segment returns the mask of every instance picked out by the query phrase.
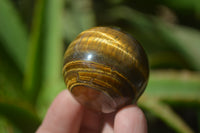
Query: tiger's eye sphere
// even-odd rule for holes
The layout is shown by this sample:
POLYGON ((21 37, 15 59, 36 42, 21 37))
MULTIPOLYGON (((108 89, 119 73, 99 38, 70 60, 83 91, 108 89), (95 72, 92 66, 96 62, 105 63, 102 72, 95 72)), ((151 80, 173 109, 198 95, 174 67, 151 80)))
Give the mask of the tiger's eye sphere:
POLYGON ((93 110, 102 112, 107 113, 113 112, 122 107, 137 101, 139 97, 143 92, 147 84, 149 72, 148 62, 146 54, 141 45, 134 39, 129 35, 118 30, 112 28, 104 27, 94 27, 79 34, 77 38, 69 45, 65 53, 64 58, 64 62, 63 73, 65 82, 67 87, 71 92, 78 102, 87 107, 93 110))

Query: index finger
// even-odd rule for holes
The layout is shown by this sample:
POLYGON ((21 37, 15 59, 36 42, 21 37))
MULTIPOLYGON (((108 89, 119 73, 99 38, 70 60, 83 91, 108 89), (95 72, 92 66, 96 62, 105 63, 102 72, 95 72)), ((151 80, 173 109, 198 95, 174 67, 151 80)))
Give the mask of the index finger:
POLYGON ((134 105, 130 105, 126 107, 125 107, 118 111, 115 117, 114 124, 114 132, 117 133, 147 133, 147 125, 145 116, 141 109, 138 106, 134 105))
POLYGON ((37 133, 78 133, 83 114, 83 108, 72 96, 69 92, 68 90, 65 90, 61 92, 55 99, 48 110, 48 111, 41 125, 37 131, 37 133))

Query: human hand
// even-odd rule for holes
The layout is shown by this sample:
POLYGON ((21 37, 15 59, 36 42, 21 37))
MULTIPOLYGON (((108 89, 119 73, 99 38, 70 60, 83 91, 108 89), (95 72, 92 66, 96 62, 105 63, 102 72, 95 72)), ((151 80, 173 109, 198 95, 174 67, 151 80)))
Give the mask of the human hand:
POLYGON ((48 111, 40 127, 38 128, 37 133, 147 133, 147 126, 145 117, 142 111, 135 105, 130 105, 121 109, 118 111, 114 113, 108 114, 96 113, 92 111, 88 110, 79 104, 72 96, 68 90, 64 90, 57 96, 48 110, 48 111))

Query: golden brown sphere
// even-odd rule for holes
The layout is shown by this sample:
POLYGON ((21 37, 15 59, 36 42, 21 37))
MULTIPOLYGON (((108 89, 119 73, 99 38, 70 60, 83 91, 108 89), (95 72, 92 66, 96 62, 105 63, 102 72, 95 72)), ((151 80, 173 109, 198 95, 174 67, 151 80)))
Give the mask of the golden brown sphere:
POLYGON ((94 27, 79 34, 77 38, 71 43, 65 53, 64 58, 64 62, 63 73, 65 82, 67 87, 71 92, 76 99, 83 105, 95 111, 101 111, 99 112, 109 113, 115 111, 120 108, 129 104, 136 102, 139 97, 143 92, 147 84, 149 72, 148 62, 147 57, 144 50, 140 44, 134 39, 131 36, 116 29, 111 28, 107 27, 94 27))

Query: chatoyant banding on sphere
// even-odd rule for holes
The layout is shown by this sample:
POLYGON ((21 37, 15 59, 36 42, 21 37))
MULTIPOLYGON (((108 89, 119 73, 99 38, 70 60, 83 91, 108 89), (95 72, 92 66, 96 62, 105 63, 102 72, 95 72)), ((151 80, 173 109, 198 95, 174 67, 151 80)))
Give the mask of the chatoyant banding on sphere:
POLYGON ((66 51, 64 55, 64 59, 63 74, 65 83, 67 87, 80 104, 81 103, 84 106, 95 111, 99 111, 104 113, 108 113, 113 112, 125 106, 133 103, 137 101, 137 100, 143 92, 148 82, 149 70, 147 55, 146 54, 140 43, 128 34, 116 29, 107 27, 94 27, 79 34, 75 40, 71 42, 66 51))

